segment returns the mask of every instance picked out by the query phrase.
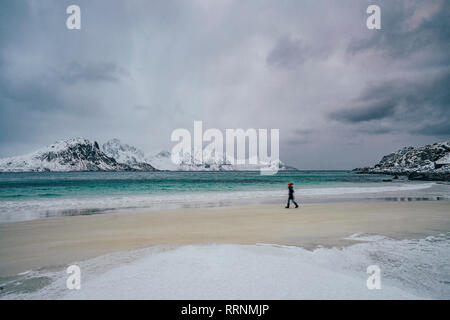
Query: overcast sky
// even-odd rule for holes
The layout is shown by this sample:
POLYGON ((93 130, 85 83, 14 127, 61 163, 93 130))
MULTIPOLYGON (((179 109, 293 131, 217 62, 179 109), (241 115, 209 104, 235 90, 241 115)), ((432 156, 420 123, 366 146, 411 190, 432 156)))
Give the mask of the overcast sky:
POLYGON ((129 0, 125 1, 39 0, 0 0, 0 157, 17 155, 32 151, 60 139, 84 137, 103 143, 114 137, 148 152, 172 148, 170 133, 180 127, 193 130, 193 120, 202 120, 205 128, 280 128, 280 159, 301 169, 347 169, 375 163, 385 154, 407 145, 420 145, 450 139, 450 1, 398 1, 202 0, 129 0), (71 3, 81 6, 81 30, 68 30, 66 9, 71 3), (367 30, 368 4, 378 4, 381 8, 381 30, 367 30))

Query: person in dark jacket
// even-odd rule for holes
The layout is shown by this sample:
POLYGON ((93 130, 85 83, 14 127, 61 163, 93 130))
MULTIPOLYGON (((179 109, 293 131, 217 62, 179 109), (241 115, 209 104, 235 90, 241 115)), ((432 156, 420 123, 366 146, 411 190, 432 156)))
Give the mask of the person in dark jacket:
POLYGON ((290 206, 290 201, 292 200, 293 204, 294 202, 295 208, 298 208, 298 204, 295 202, 294 198, 294 194, 293 183, 289 183, 288 185, 289 195, 287 204, 286 208, 289 208, 290 206))

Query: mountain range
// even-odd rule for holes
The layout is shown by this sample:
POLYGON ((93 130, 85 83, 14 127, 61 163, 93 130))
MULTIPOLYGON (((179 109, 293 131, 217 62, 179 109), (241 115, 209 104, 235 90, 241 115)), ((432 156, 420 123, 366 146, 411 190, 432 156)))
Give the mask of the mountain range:
MULTIPOLYGON (((193 164, 191 159, 187 159, 178 165, 174 164, 171 159, 171 155, 169 151, 162 151, 154 155, 149 156, 142 151, 133 146, 123 143, 117 139, 112 139, 100 146, 96 141, 91 141, 84 138, 76 138, 74 139, 60 140, 48 146, 31 153, 25 155, 0 159, 0 172, 32 172, 55 171, 59 172, 82 171, 222 171, 245 170, 259 170, 259 167, 247 165, 240 166, 219 162, 212 159, 207 159, 201 164, 193 164)), ((267 164, 267 167, 277 166, 279 170, 296 170, 295 168, 287 166, 280 161, 267 164)))

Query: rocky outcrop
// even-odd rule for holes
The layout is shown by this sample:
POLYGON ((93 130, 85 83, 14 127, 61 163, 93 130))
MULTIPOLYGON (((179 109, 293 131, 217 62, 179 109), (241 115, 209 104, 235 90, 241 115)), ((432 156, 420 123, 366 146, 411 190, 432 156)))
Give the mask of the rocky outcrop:
POLYGON ((355 169, 356 172, 363 173, 398 175, 405 175, 412 180, 437 180, 450 181, 450 141, 447 141, 415 148, 413 147, 407 147, 387 155, 383 157, 379 163, 371 167, 359 168, 355 169))

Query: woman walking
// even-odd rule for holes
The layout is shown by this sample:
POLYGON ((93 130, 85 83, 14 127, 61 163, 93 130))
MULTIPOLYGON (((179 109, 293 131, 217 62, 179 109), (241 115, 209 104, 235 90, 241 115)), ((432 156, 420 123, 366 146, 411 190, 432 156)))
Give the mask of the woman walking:
POLYGON ((289 208, 290 206, 291 199, 295 206, 295 208, 298 208, 298 204, 295 202, 294 198, 294 194, 293 183, 288 183, 288 185, 289 195, 287 204, 286 208, 289 208))

